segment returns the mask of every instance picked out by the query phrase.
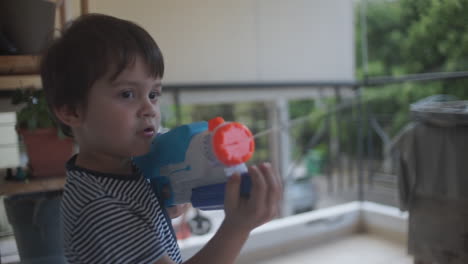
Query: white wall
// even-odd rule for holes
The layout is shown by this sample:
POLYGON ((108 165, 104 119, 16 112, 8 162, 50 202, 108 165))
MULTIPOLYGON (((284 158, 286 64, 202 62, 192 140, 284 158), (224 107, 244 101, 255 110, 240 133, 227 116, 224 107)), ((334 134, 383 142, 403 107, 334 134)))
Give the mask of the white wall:
POLYGON ((287 81, 354 80, 354 68, 353 9, 351 0, 200 0, 193 1, 184 0, 100 0, 90 2, 90 11, 109 14, 134 21, 146 28, 159 44, 165 56, 167 68, 165 79, 166 83, 247 82, 266 81, 287 81))
POLYGON ((0 113, 0 168, 17 167, 20 163, 20 156, 18 146, 18 136, 15 130, 16 118, 16 114, 13 112, 7 112, 3 113, 0 113))
POLYGON ((260 78, 266 80, 286 79, 291 80, 354 80, 354 31, 352 2, 347 0, 294 0, 290 1, 276 0, 261 0, 259 11, 259 51, 260 78))

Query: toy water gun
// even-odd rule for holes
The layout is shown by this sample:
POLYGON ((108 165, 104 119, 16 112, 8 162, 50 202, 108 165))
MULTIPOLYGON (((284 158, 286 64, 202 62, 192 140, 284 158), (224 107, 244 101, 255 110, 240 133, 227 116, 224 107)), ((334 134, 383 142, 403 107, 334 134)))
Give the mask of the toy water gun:
POLYGON ((163 204, 167 207, 184 203, 192 203, 193 207, 205 210, 223 209, 224 205, 224 197, 225 187, 228 177, 237 172, 241 174, 241 196, 249 196, 251 183, 245 163, 252 157, 255 146, 251 131, 241 123, 233 122, 225 122, 220 116, 205 122, 197 122, 180 126, 156 137, 152 143, 151 149, 148 154, 134 158, 134 162, 151 184, 156 193, 165 199, 163 204))

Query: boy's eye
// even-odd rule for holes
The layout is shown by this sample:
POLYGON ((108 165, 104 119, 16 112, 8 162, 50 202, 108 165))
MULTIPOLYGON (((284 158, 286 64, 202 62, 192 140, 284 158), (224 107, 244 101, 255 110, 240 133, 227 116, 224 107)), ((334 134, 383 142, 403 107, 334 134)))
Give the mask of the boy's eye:
POLYGON ((134 96, 133 92, 131 91, 125 91, 121 93, 121 96, 124 98, 133 98, 134 96))
POLYGON ((149 97, 151 100, 156 99, 160 96, 160 93, 155 91, 151 92, 150 91, 149 97))

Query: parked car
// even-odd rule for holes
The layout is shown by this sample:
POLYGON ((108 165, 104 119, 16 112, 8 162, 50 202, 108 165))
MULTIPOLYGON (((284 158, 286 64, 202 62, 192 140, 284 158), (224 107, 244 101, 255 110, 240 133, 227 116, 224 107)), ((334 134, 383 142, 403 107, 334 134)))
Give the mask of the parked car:
POLYGON ((316 209, 318 201, 318 189, 310 177, 305 179, 295 180, 285 186, 285 190, 284 197, 286 203, 291 207, 291 211, 293 214, 297 214, 309 211, 316 209))

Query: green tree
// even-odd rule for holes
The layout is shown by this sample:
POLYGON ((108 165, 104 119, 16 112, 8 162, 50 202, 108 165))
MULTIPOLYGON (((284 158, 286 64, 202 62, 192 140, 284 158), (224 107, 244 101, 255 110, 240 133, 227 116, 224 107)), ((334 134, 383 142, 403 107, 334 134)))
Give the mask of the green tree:
POLYGON ((400 2, 378 1, 360 1, 356 6, 355 12, 356 22, 355 32, 356 48, 357 75, 358 79, 364 78, 362 40, 363 26, 366 26, 365 40, 367 44, 368 64, 368 77, 372 76, 393 75, 400 72, 400 65, 403 59, 400 50, 406 27, 404 23, 401 23, 402 17, 402 6, 400 2), (365 15, 365 20, 362 22, 362 11, 365 15))
MULTIPOLYGON (((398 1, 362 1, 357 5, 356 14, 362 11, 360 4, 365 4, 367 32, 368 58, 369 71, 367 77, 382 76, 397 76, 403 74, 464 71, 468 68, 468 17, 464 14, 468 13, 468 0, 402 0, 398 1)), ((461 99, 468 99, 468 79, 457 79, 418 83, 397 84, 366 88, 364 94, 364 101, 375 115, 391 115, 392 121, 388 127, 388 132, 393 135, 405 124, 410 120, 409 114, 409 105, 414 102, 427 96, 437 94, 449 94, 454 95, 461 99)), ((361 16, 357 16, 356 40, 358 77, 364 78, 361 56, 361 16)))

